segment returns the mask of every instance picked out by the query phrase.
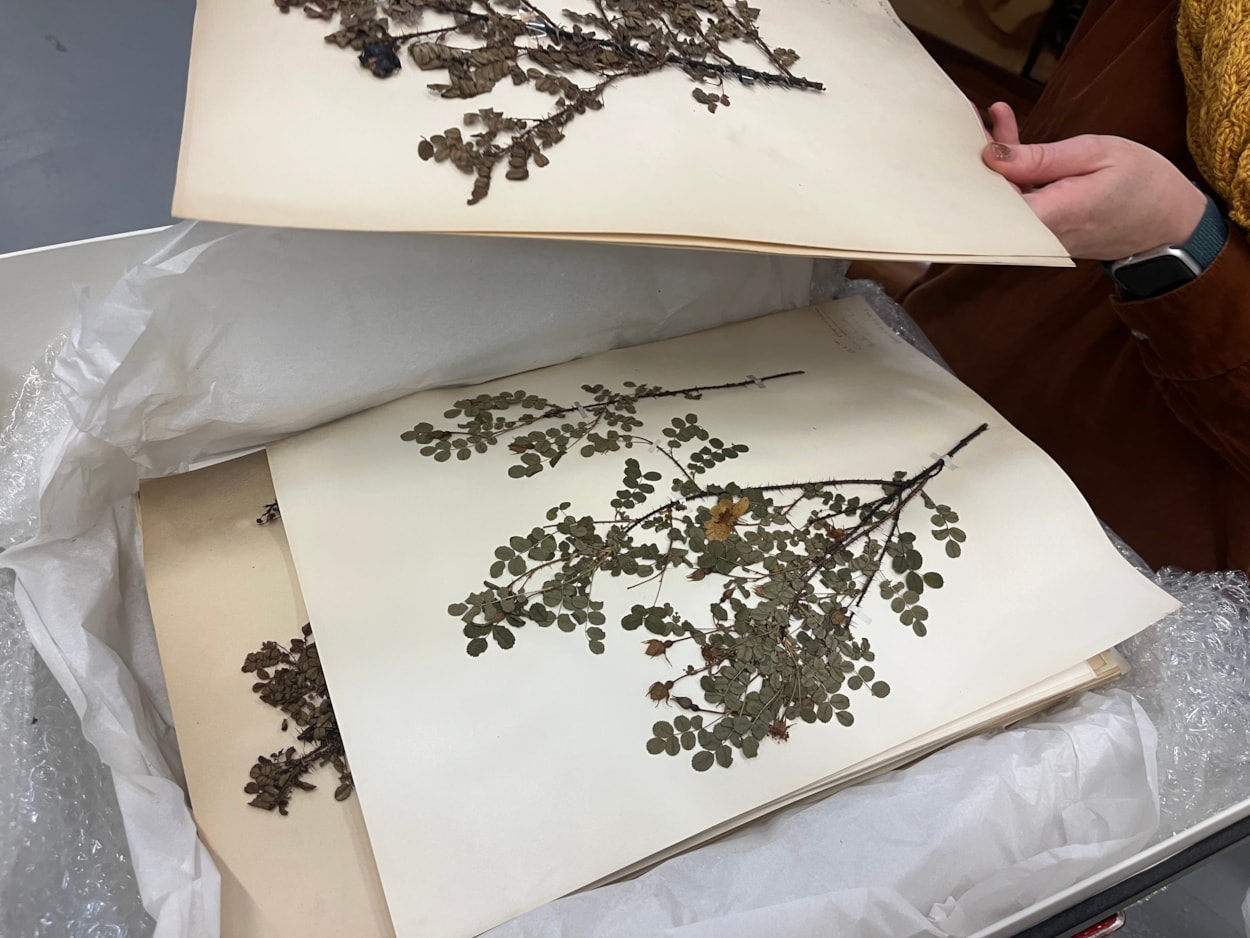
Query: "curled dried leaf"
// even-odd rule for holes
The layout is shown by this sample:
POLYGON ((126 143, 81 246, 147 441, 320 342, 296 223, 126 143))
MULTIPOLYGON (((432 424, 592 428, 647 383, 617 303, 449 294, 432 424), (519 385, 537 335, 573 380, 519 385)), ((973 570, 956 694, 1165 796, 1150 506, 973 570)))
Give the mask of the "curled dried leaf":
POLYGON ((651 639, 645 643, 645 654, 650 657, 657 657, 666 655, 668 650, 673 644, 673 640, 667 640, 651 639))

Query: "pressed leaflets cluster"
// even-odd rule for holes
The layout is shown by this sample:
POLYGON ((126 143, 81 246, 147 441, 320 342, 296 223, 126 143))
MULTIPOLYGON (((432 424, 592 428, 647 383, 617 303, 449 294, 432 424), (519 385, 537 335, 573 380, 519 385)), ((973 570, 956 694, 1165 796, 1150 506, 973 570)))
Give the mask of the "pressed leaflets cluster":
POLYGON ((281 731, 288 732, 294 723, 295 737, 302 747, 291 746, 258 758, 250 770, 244 793, 252 796, 251 806, 286 815, 295 791, 311 792, 317 787, 305 778, 315 769, 330 765, 339 777, 334 797, 342 802, 352 795, 354 784, 310 625, 305 624, 299 637, 291 639, 286 646, 267 640, 258 650, 247 655, 241 670, 258 678, 251 688, 261 701, 282 712, 281 731))
POLYGON ((943 587, 943 576, 927 563, 913 524, 927 515, 930 536, 950 559, 959 558, 965 537, 955 510, 932 499, 925 489, 954 455, 987 429, 979 426, 924 469, 877 478, 817 479, 794 483, 712 482, 749 447, 713 436, 695 413, 672 416, 658 433, 646 430, 639 406, 663 397, 697 401, 706 393, 800 378, 802 371, 673 390, 627 382, 621 390, 585 384, 586 403, 559 404, 522 390, 465 398, 444 413, 450 427, 423 422, 401 435, 426 457, 439 462, 463 461, 502 445, 514 456, 507 475, 518 481, 556 467, 568 456, 623 458, 620 486, 601 510, 585 514, 566 501, 550 507, 543 522, 497 546, 483 585, 447 608, 462 622, 469 655, 513 647, 526 624, 582 633, 591 653, 602 654, 608 641, 605 605, 593 592, 599 576, 627 579, 651 600, 637 603, 616 624, 640 637, 641 651, 666 670, 642 692, 654 702, 682 712, 654 723, 645 749, 654 755, 690 753, 695 770, 732 765, 736 753, 754 759, 765 740, 786 741, 796 723, 853 723, 850 693, 888 696, 889 684, 878 675, 861 605, 873 588, 886 600, 902 625, 921 638, 929 629, 924 594, 943 587), (712 601, 696 611, 663 601, 666 577, 715 583, 712 601))
POLYGON ((538 105, 542 116, 507 114, 490 105, 466 111, 460 124, 423 138, 417 154, 422 160, 448 163, 474 179, 468 204, 477 204, 489 194, 495 170, 502 165, 508 181, 524 181, 532 168, 548 166, 547 151, 563 140, 575 118, 604 107, 606 90, 619 82, 671 68, 681 69, 696 83, 691 96, 711 113, 731 105, 726 82, 803 91, 824 91, 823 85, 791 71, 800 56, 792 49, 771 47, 760 32, 760 11, 743 0, 727 3, 722 0, 595 0, 584 13, 561 8, 555 16, 527 0, 274 0, 283 14, 300 8, 306 16, 338 25, 324 40, 357 53, 359 64, 381 79, 400 74, 405 58, 420 71, 444 73, 444 80, 428 84, 429 91, 445 99, 487 100, 501 82, 528 87, 550 102, 538 105), (747 50, 767 67, 755 68, 737 61, 739 50, 747 50))
MULTIPOLYGON (((340 801, 348 799, 354 790, 354 784, 310 624, 304 624, 300 634, 283 645, 273 640, 263 642, 260 648, 246 655, 241 671, 257 678, 251 690, 265 703, 284 714, 279 729, 284 733, 293 730, 300 747, 291 746, 256 758, 243 791, 252 797, 250 806, 287 815, 294 793, 314 791, 317 786, 306 779, 317 768, 329 766, 339 775, 334 797, 340 801)), ((272 502, 265 505, 256 523, 262 526, 281 520, 279 503, 272 502)))

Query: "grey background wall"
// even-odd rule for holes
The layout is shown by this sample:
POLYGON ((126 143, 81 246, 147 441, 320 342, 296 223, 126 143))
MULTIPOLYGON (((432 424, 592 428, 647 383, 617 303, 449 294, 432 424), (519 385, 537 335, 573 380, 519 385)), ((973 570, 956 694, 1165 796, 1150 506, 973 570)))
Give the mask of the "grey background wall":
POLYGON ((181 129, 194 0, 0 0, 0 253, 168 224, 181 129))

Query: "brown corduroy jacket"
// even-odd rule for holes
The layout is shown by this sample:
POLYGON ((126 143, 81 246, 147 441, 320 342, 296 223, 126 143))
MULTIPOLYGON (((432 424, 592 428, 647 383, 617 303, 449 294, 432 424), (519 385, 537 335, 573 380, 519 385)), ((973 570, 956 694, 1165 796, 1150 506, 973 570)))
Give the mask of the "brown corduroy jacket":
MULTIPOLYGON (((1230 242, 1200 278, 1157 299, 1123 302, 1099 264, 1081 261, 1075 270, 963 267, 936 268, 904 297, 904 304, 960 377, 1064 467, 1097 513, 1153 566, 1174 565, 1193 570, 1250 568, 1250 252, 1245 233, 1230 224, 1230 242)), ((1093 0, 1057 72, 1021 131, 1023 143, 1045 142, 1087 133, 1115 135, 1135 140, 1165 155, 1205 188, 1185 146, 1185 92, 1175 52, 1176 0, 1093 0)))

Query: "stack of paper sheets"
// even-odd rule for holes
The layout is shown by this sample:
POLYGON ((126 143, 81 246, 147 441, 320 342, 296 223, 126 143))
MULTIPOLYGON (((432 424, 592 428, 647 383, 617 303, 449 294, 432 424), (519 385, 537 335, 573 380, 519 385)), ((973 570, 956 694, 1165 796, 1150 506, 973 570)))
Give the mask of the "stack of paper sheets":
MULTIPOLYGON (((290 850, 309 850, 304 822, 332 832, 321 845, 344 902, 385 934, 470 936, 564 894, 631 873, 779 808, 900 764, 984 726, 998 725, 1119 672, 1108 650, 1176 606, 1119 558, 1074 487, 1054 464, 959 382, 890 333, 860 300, 849 300, 578 361, 474 388, 425 392, 277 444, 262 456, 144 485, 141 498, 149 588, 195 809, 206 841, 259 906, 271 901, 263 879, 292 869, 254 849, 281 830, 290 850), (874 588, 855 611, 855 634, 871 639, 876 675, 890 684, 888 697, 853 694, 854 724, 795 722, 788 741, 763 740, 758 757, 696 773, 688 757, 653 756, 643 747, 653 723, 683 712, 648 696, 650 683, 676 677, 697 654, 672 648, 668 660, 642 654, 638 633, 619 628, 633 604, 652 602, 657 587, 605 578, 594 587, 606 620, 603 654, 590 654, 584 636, 530 626, 516 631, 516 647, 470 657, 459 617, 447 610, 481 585, 496 545, 543 522, 546 508, 566 501, 598 518, 620 486, 624 459, 663 469, 665 456, 646 447, 584 459, 574 454, 531 478, 508 474, 519 454, 503 445, 463 460, 433 461, 399 435, 416 424, 453 425, 443 412, 462 398, 522 390, 555 401, 588 401, 585 385, 711 386, 785 371, 802 374, 705 394, 639 401, 640 435, 694 412, 702 426, 750 449, 708 479, 747 487, 815 479, 882 478, 927 467, 982 423, 988 426, 928 483, 927 494, 957 510, 966 538, 958 558, 944 557, 919 501, 910 523, 945 585, 926 596, 928 634, 918 639, 874 588), (247 808, 240 775, 272 735, 272 721, 249 696, 237 663, 262 640, 295 635, 303 619, 303 593, 357 784, 363 820, 345 824, 301 804, 284 820, 247 808), (254 517, 276 490, 285 530, 255 527, 254 517), (373 881, 360 836, 365 828, 379 879, 373 881)), ((714 578, 689 580, 683 568, 662 581, 663 599, 693 617, 721 592, 714 578)), ((262 911, 280 926, 286 905, 262 911)))
MULTIPOLYGON (((506 235, 846 257, 1066 265, 1068 255, 1013 189, 980 160, 986 136, 975 111, 883 0, 758 0, 760 34, 775 48, 791 48, 800 56, 793 73, 824 86, 823 92, 725 82, 733 105, 712 113, 690 93, 698 86, 678 67, 619 81, 604 91, 603 108, 577 117, 542 169, 533 167, 525 182, 506 182, 501 169, 487 199, 467 206, 472 176, 418 157, 422 141, 460 124, 465 112, 489 107, 507 114, 538 117, 551 111, 551 96, 505 79, 479 98, 444 100, 426 86, 446 79, 444 71, 419 71, 405 54, 401 71, 382 81, 360 66, 354 51, 323 40, 338 24, 292 12, 284 16, 264 0, 199 0, 174 211, 179 217, 274 226, 506 235)), ((392 23, 392 34, 446 25, 452 19, 427 10, 411 27, 392 23)), ((734 60, 768 69, 757 50, 731 43, 734 60)), ((577 12, 594 12, 595 4, 582 0, 568 3, 577 12)), ((566 74, 585 88, 593 77, 575 70, 566 74)), ((453 34, 449 46, 474 48, 453 34)))

